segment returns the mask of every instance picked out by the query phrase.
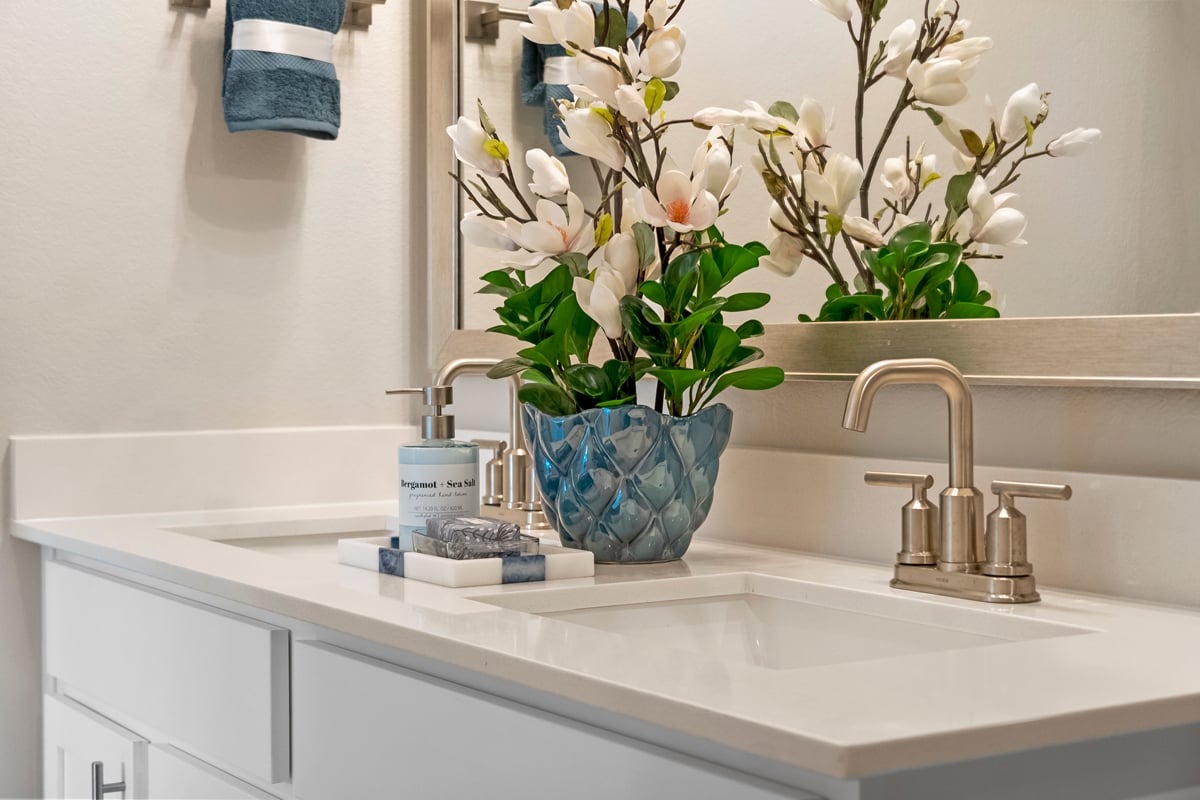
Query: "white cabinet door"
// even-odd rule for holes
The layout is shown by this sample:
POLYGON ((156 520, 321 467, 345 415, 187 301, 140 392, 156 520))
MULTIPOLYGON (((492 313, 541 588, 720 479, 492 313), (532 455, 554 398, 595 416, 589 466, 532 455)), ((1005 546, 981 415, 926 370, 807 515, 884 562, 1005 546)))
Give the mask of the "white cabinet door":
POLYGON ((297 800, 386 800, 390 798, 528 800, 732 800, 774 800, 813 797, 660 748, 328 646, 298 642, 293 651, 293 788, 297 800))
POLYGON ((44 796, 61 800, 93 797, 93 762, 102 762, 104 784, 125 783, 125 791, 105 794, 107 800, 123 798, 146 798, 147 741, 74 701, 46 695, 44 699, 44 747, 43 752, 44 796))
POLYGON ((275 800, 274 796, 266 793, 173 747, 155 744, 149 747, 149 796, 155 800, 275 800))

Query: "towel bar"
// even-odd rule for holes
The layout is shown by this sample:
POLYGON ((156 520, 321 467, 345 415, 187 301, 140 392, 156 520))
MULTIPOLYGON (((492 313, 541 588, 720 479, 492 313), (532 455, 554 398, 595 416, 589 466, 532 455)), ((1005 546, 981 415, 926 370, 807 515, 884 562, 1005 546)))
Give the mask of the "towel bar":
MULTIPOLYGON (((343 28, 366 28, 372 23, 372 10, 374 5, 385 2, 385 0, 347 0, 347 9, 343 21, 343 28)), ((169 6, 190 9, 207 9, 211 7, 211 0, 169 0, 169 6)))
POLYGON ((495 42, 499 37, 499 22, 505 20, 529 22, 530 18, 527 11, 522 9, 513 9, 501 7, 499 3, 488 0, 468 0, 464 6, 465 26, 465 37, 466 41, 487 42, 495 42))

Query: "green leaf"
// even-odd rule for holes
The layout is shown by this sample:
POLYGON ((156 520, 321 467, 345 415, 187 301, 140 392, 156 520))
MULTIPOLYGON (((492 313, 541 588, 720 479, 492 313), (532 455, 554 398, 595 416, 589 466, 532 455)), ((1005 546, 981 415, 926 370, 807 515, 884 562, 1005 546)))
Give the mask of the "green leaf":
POLYGON ((711 251, 712 256, 721 273, 721 288, 728 285, 737 277, 757 267, 761 258, 769 252, 765 247, 757 243, 752 243, 744 247, 736 245, 726 244, 711 251))
POLYGON ((776 101, 769 107, 768 112, 770 115, 783 118, 793 123, 797 123, 799 119, 799 114, 796 108, 791 103, 784 101, 776 101))
POLYGON ((587 277, 589 273, 589 266, 587 256, 582 253, 571 252, 561 254, 556 257, 557 262, 568 269, 571 277, 587 277))
POLYGON ((665 101, 669 102, 675 98, 680 93, 680 86, 677 82, 671 81, 664 81, 664 85, 666 89, 666 94, 665 101))
POLYGON ((725 302, 723 310, 727 312, 740 312, 756 310, 767 305, 771 298, 769 294, 760 292, 749 292, 745 293, 739 293, 731 295, 725 302))
POLYGON ((601 402, 596 405, 597 408, 612 408, 636 404, 637 400, 636 396, 632 395, 628 395, 615 399, 601 402))
POLYGON ((951 306, 946 314, 948 319, 998 318, 1001 316, 999 311, 992 307, 975 303, 969 303, 959 302, 951 306))
POLYGON ((482 147, 485 153, 494 158, 506 161, 508 160, 510 153, 509 149, 506 143, 501 140, 492 138, 484 139, 482 147))
POLYGON ((657 242, 653 228, 644 222, 638 222, 631 226, 640 259, 640 268, 645 269, 651 266, 658 258, 657 242))
POLYGON ((709 353, 707 364, 710 372, 717 373, 732 368, 732 360, 737 349, 741 344, 741 337, 734 331, 725 326, 718 329, 715 341, 709 353))
POLYGON ((650 114, 654 114, 662 108, 666 98, 666 87, 663 81, 658 78, 653 78, 646 86, 644 94, 644 100, 647 110, 650 114))
POLYGON ((737 335, 742 339, 752 338, 765 335, 765 326, 759 320, 748 320, 738 327, 736 330, 737 335))
POLYGON ((939 126, 944 122, 944 117, 934 109, 929 107, 922 108, 936 127, 939 126))
POLYGON ((955 273, 953 299, 957 302, 973 302, 978 294, 979 286, 978 278, 972 269, 965 263, 961 263, 955 273))
POLYGON ((619 10, 613 8, 609 8, 598 15, 595 28, 598 36, 604 37, 600 44, 621 52, 625 51, 625 45, 627 38, 627 27, 625 19, 619 10))
POLYGON ((609 377, 605 370, 592 364, 580 363, 566 368, 563 372, 563 377, 569 389, 593 398, 601 398, 613 394, 613 387, 609 377))
POLYGON ((719 378, 710 394, 713 398, 729 387, 747 390, 765 390, 773 388, 783 383, 785 379, 784 371, 778 367, 759 367, 740 371, 727 373, 719 378))
POLYGON ((505 378, 522 373, 534 365, 532 361, 524 358, 516 357, 505 359, 494 366, 488 371, 487 377, 491 379, 500 379, 505 378))
POLYGON ((879 282, 893 294, 897 292, 899 284, 898 276, 891 264, 891 260, 883 259, 880 255, 884 250, 864 250, 861 254, 862 259, 879 282))
POLYGON ((872 318, 878 320, 887 318, 882 296, 872 294, 856 294, 831 300, 823 306, 817 321, 826 322, 848 321, 854 319, 872 318))
POLYGON ((640 289, 642 296, 664 308, 667 303, 666 293, 661 283, 657 281, 646 281, 641 284, 640 289))
POLYGON ((633 296, 627 296, 621 299, 621 314, 623 323, 633 342, 655 360, 669 357, 671 346, 670 338, 663 330, 663 322, 653 310, 640 298, 633 296))
POLYGON ((917 222, 904 227, 895 233, 888 244, 889 250, 906 253, 909 246, 914 243, 928 245, 932 240, 932 228, 927 222, 917 222))
POLYGON ((967 199, 976 177, 972 172, 953 177, 948 183, 945 199, 946 207, 957 217, 968 207, 967 199))
POLYGON ((699 254, 693 250, 680 255, 673 259, 664 272, 662 282, 666 293, 667 303, 664 307, 673 316, 678 317, 691 299, 699 280, 698 266, 699 254))
POLYGON ((977 158, 983 155, 985 149, 985 145, 978 134, 972 130, 963 128, 960 132, 961 137, 970 154, 977 158))
POLYGON ((523 386, 518 393, 518 398, 521 402, 532 404, 544 413, 553 416, 567 416, 578 412, 578 407, 573 398, 564 390, 558 386, 534 383, 523 386))
POLYGON ((699 381, 705 378, 707 374, 704 370, 696 369, 672 368, 660 368, 648 369, 648 374, 652 375, 662 383, 667 397, 673 399, 682 399, 687 391, 699 381))

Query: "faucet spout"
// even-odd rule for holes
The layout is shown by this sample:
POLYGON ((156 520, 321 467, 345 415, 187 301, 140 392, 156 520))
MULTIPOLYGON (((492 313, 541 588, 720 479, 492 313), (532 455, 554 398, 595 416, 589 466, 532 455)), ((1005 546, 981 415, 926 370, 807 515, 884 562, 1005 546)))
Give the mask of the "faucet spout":
POLYGON ((843 421, 844 428, 860 432, 866 431, 871 408, 877 392, 885 386, 904 384, 928 384, 940 387, 947 396, 949 409, 949 484, 952 489, 973 487, 973 417, 972 396, 964 378, 959 370, 947 362, 929 358, 882 360, 869 366, 861 372, 852 385, 847 399, 843 421))
POLYGON ((940 552, 936 569, 942 572, 979 573, 980 567, 979 554, 983 552, 983 497, 973 484, 973 414, 971 393, 961 373, 952 365, 942 360, 924 358, 887 360, 870 365, 854 381, 848 396, 843 422, 845 428, 865 432, 875 394, 883 387, 898 384, 929 384, 941 388, 949 400, 949 486, 940 494, 940 552))

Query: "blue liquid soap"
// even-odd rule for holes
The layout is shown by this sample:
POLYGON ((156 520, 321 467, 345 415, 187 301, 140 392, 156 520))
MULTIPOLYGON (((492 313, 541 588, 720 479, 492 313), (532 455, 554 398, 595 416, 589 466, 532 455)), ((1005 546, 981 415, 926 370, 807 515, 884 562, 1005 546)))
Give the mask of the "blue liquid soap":
POLYGON ((478 516, 480 510, 479 477, 479 448, 476 444, 450 439, 429 439, 399 447, 399 545, 401 550, 412 550, 412 532, 425 533, 427 519, 438 517, 478 516))

